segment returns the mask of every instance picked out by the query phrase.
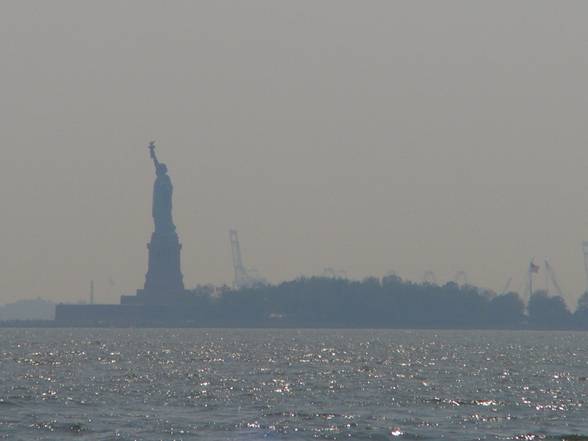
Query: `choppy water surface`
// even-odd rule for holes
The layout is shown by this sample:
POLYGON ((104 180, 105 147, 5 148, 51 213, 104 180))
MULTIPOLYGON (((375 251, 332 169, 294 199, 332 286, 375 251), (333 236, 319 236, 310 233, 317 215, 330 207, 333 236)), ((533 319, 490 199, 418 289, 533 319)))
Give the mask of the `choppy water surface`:
POLYGON ((36 330, 4 329, 0 331, 0 439, 21 440, 189 440, 424 439, 475 440, 588 439, 588 333, 447 331, 267 330, 36 330))

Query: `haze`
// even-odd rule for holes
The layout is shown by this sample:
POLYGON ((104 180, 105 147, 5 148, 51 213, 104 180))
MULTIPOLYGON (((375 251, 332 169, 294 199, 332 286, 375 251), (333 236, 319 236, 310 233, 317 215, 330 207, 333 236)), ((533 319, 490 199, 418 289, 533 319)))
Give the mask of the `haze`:
POLYGON ((495 2, 219 1, 134 1, 3 2, 0 6, 1 101, 0 138, 2 145, 0 303, 39 296, 64 302, 87 298, 89 280, 95 280, 97 302, 117 302, 121 293, 132 293, 143 285, 147 259, 146 244, 152 231, 151 194, 154 175, 147 148, 148 141, 157 140, 159 158, 168 165, 174 185, 174 217, 183 246, 183 270, 187 288, 200 283, 229 283, 232 279, 228 229, 238 228, 245 261, 273 282, 322 272, 325 266, 343 270, 351 277, 380 276, 391 270, 405 278, 420 281, 425 270, 433 270, 442 283, 462 269, 474 284, 498 290, 513 276, 512 289, 522 292, 528 259, 549 257, 571 304, 586 287, 580 242, 588 237, 587 185, 588 35, 586 2, 499 1, 495 2))

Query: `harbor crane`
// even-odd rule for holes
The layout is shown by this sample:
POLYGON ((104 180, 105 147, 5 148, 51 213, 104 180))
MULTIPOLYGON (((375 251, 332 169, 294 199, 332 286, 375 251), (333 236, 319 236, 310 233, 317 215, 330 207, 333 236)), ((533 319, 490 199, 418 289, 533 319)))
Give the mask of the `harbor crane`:
POLYGON ((237 230, 231 229, 229 232, 229 236, 232 254, 234 274, 233 288, 237 290, 245 288, 250 288, 262 285, 266 283, 265 279, 258 274, 256 270, 246 268, 243 263, 240 244, 237 230))
POLYGON ((551 287, 555 288, 553 292, 556 294, 563 297, 563 293, 554 269, 546 258, 544 262, 545 270, 545 285, 546 293, 550 295, 551 287))
POLYGON ((588 292, 588 241, 584 241, 582 244, 584 261, 584 265, 586 277, 586 284, 587 282, 586 288, 586 292, 588 292))
POLYGON ((512 277, 509 277, 506 282, 500 294, 506 294, 509 292, 510 286, 512 282, 512 277))

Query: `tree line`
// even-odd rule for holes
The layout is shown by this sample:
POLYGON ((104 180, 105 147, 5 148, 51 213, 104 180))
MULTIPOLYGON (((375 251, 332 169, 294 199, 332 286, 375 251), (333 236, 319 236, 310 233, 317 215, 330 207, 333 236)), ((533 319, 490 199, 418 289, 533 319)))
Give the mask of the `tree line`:
POLYGON ((581 297, 575 312, 570 311, 561 296, 551 296, 542 291, 534 292, 526 305, 518 294, 513 292, 498 294, 469 285, 461 285, 451 282, 441 286, 432 284, 407 282, 396 276, 388 276, 381 279, 371 277, 360 281, 337 278, 316 277, 302 278, 274 285, 264 285, 238 290, 226 289, 219 291, 207 286, 200 286, 194 289, 190 296, 197 316, 193 319, 203 325, 227 326, 336 327, 404 328, 551 329, 588 329, 588 292, 581 297))

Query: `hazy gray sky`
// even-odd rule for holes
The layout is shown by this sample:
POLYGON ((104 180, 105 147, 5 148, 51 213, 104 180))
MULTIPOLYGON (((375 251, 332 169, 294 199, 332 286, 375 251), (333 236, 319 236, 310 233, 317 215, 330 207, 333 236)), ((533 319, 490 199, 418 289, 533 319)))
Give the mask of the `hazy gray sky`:
POLYGON ((586 287, 580 242, 588 237, 588 117, 588 3, 583 1, 274 1, 3 1, 0 5, 0 138, 1 144, 0 303, 36 296, 69 301, 87 297, 89 280, 95 279, 98 301, 111 302, 143 285, 147 259, 146 247, 152 228, 150 205, 154 174, 146 146, 154 138, 175 184, 175 219, 183 245, 183 270, 186 284, 232 281, 228 228, 239 229, 245 261, 273 281, 321 273, 324 267, 344 268, 351 277, 383 274, 390 270, 416 281, 430 268, 442 282, 464 269, 475 284, 499 290, 511 275, 514 289, 522 289, 529 257, 550 258, 564 288, 575 298, 586 287))

